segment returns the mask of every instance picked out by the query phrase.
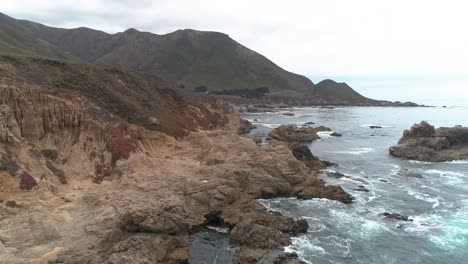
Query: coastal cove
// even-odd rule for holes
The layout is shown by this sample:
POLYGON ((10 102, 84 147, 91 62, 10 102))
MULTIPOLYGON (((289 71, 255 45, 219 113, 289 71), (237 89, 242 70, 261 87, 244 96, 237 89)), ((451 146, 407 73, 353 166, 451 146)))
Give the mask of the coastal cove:
POLYGON ((436 163, 412 161, 391 157, 387 150, 398 141, 404 130, 424 119, 437 127, 443 126, 466 125, 461 117, 468 115, 468 107, 427 108, 338 107, 333 109, 306 108, 282 109, 274 112, 252 113, 244 113, 243 117, 257 126, 250 134, 265 138, 270 130, 282 124, 295 124, 299 126, 307 122, 314 122, 314 126, 324 125, 343 135, 342 137, 331 137, 329 132, 318 133, 322 138, 309 145, 312 153, 321 159, 335 161, 339 166, 329 167, 328 170, 341 172, 347 176, 338 179, 322 176, 327 183, 341 186, 356 199, 349 205, 323 199, 301 200, 286 198, 261 201, 268 208, 290 216, 307 219, 310 226, 308 233, 293 238, 293 245, 286 249, 295 252, 304 260, 310 263, 464 263, 468 255, 468 160, 436 163), (399 221, 385 218, 379 214, 387 212, 407 215, 412 221, 399 221), (373 124, 383 128, 370 129, 373 124), (364 186, 368 191, 359 190, 359 186, 364 186), (290 112, 295 115, 283 115, 290 112))

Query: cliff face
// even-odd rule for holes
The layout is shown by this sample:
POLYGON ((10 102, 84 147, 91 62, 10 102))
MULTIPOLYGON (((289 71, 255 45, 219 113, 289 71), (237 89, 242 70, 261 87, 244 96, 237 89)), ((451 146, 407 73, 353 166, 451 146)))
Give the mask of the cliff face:
POLYGON ((48 134, 63 130, 79 130, 83 121, 82 118, 82 112, 79 101, 74 102, 64 100, 58 97, 50 95, 43 91, 36 88, 18 87, 12 82, 10 83, 6 80, 0 83, 0 103, 1 137, 3 142, 16 142, 22 139, 32 140, 36 140, 48 134))

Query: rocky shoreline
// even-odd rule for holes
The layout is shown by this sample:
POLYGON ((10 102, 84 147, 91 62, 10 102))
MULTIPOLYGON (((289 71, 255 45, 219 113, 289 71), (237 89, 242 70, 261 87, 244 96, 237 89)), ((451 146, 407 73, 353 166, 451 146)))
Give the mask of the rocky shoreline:
POLYGON ((190 235, 208 225, 224 226, 230 230, 229 236, 236 248, 232 263, 302 263, 294 253, 284 253, 284 247, 291 243, 290 236, 307 231, 307 221, 267 211, 256 198, 295 197, 302 199, 327 198, 350 204, 353 198, 338 186, 328 186, 318 176, 318 171, 327 165, 312 155, 306 146, 288 144, 273 139, 266 145, 259 145, 251 138, 239 136, 241 121, 236 113, 227 114, 212 105, 210 116, 228 117, 224 127, 188 132, 186 136, 177 139, 160 132, 148 130, 114 118, 110 121, 97 120, 89 109, 93 109, 91 103, 71 93, 51 93, 46 89, 21 83, 13 83, 1 88, 2 110, 0 118, 1 136, 0 207, 0 263, 188 263, 188 240, 190 235), (16 115, 20 111, 26 115, 16 115))

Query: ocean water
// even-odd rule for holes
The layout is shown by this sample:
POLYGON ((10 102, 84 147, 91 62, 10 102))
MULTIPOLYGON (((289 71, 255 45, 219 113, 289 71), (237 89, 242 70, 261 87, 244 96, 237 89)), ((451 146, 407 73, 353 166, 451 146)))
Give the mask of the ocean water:
POLYGON ((428 108, 338 107, 334 109, 304 108, 285 109, 275 113, 247 113, 242 116, 259 127, 251 133, 264 138, 271 129, 282 124, 296 124, 301 125, 307 122, 314 122, 318 125, 325 125, 344 136, 331 138, 328 133, 321 133, 322 139, 309 144, 311 151, 319 158, 336 162, 340 165, 327 170, 341 172, 348 176, 340 179, 322 177, 329 184, 340 185, 355 197, 354 203, 347 205, 324 199, 301 200, 293 199, 283 199, 261 200, 268 209, 279 211, 290 216, 305 218, 311 227, 307 233, 293 238, 293 244, 285 250, 298 253, 301 258, 309 263, 406 263, 463 264, 468 263, 468 160, 436 163, 411 161, 393 157, 388 154, 388 148, 397 143, 404 130, 416 123, 425 120, 436 126, 468 125, 468 107, 428 108), (413 221, 409 222, 384 219, 380 214, 386 212, 408 215, 413 221), (365 186, 370 192, 356 191, 359 185, 365 186), (370 129, 369 125, 381 125, 382 129, 370 129), (284 116, 283 112, 293 112, 295 116, 284 116))

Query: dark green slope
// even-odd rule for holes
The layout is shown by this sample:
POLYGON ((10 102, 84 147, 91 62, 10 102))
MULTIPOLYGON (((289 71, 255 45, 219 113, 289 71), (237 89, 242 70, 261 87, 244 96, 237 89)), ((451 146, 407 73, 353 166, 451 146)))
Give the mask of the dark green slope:
POLYGON ((71 59, 71 57, 44 40, 39 39, 36 35, 27 28, 22 26, 17 20, 0 13, 0 54, 9 55, 16 55, 31 56, 61 59, 71 59))

